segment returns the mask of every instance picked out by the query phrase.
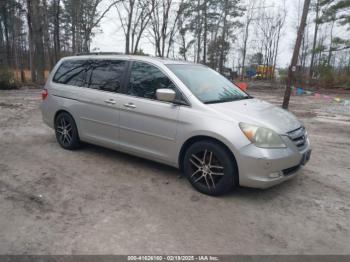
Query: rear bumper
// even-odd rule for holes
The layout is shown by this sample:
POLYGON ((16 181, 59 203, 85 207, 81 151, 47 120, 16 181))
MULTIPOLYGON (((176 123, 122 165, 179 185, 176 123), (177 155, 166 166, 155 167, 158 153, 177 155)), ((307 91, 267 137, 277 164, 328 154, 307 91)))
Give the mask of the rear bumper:
POLYGON ((42 119, 45 124, 50 127, 53 128, 52 120, 51 122, 50 120, 47 113, 46 114, 47 110, 47 106, 46 108, 45 104, 42 103, 40 106, 40 107, 42 114, 42 119))
POLYGON ((238 158, 239 180, 240 185, 245 187, 260 188, 268 188, 293 178, 297 175, 300 170, 308 161, 311 155, 311 148, 308 138, 305 146, 302 151, 291 143, 287 143, 287 148, 279 149, 266 149, 258 148, 252 144, 244 148, 238 158))

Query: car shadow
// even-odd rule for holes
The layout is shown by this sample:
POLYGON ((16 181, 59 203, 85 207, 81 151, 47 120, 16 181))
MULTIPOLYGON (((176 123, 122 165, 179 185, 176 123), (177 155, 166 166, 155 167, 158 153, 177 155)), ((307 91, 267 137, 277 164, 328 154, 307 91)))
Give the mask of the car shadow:
POLYGON ((129 163, 132 164, 136 163, 143 168, 147 169, 150 171, 159 171, 164 173, 168 173, 172 175, 182 176, 181 172, 177 168, 153 161, 140 157, 119 151, 111 149, 96 145, 90 144, 84 142, 81 150, 87 151, 95 154, 99 155, 103 154, 103 157, 109 159, 117 159, 121 162, 129 163))
MULTIPOLYGON (((174 178, 174 177, 186 179, 183 175, 179 169, 157 162, 146 159, 126 153, 91 144, 84 143, 80 150, 91 153, 95 155, 103 156, 103 158, 113 160, 117 159, 121 162, 132 165, 136 163, 139 168, 141 168, 147 172, 150 172, 160 174, 169 178, 174 178)), ((250 188, 238 186, 228 194, 218 197, 226 199, 239 198, 243 198, 248 200, 250 199, 256 201, 266 201, 270 199, 273 200, 278 196, 283 194, 283 192, 288 191, 294 188, 298 183, 297 178, 293 178, 293 179, 286 181, 283 183, 272 187, 267 189, 250 188)), ((204 195, 191 188, 189 184, 189 188, 198 194, 204 196, 204 195)), ((184 186, 184 190, 188 190, 188 188, 184 186)))

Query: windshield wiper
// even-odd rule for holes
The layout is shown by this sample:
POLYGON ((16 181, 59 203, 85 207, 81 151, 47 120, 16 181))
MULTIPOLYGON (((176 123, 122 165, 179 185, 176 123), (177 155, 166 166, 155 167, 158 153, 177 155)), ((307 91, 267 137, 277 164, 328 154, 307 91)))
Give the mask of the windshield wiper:
POLYGON ((208 104, 223 103, 238 101, 247 99, 251 99, 254 98, 250 96, 247 96, 243 97, 235 98, 224 100, 216 100, 208 101, 204 102, 204 104, 208 104))
POLYGON ((228 102, 230 101, 220 100, 213 100, 211 101, 207 101, 203 103, 206 104, 212 104, 219 103, 228 102))
POLYGON ((249 95, 247 95, 247 96, 240 99, 240 100, 251 99, 255 98, 249 95))

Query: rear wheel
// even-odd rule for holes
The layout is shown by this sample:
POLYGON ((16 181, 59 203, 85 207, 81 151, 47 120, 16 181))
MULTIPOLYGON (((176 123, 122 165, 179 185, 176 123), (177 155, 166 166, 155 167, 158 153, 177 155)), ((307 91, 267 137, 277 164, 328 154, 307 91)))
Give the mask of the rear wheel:
POLYGON ((219 144, 209 140, 207 141, 200 141, 195 143, 189 147, 185 154, 184 161, 184 169, 185 175, 194 188, 202 193, 215 196, 222 195, 229 192, 234 186, 234 176, 238 175, 235 161, 230 153, 226 148, 219 144))
POLYGON ((56 117, 55 122, 55 128, 56 138, 59 144, 65 149, 71 150, 75 149, 80 145, 79 140, 79 138, 77 128, 74 120, 71 115, 65 112, 62 112, 56 117))

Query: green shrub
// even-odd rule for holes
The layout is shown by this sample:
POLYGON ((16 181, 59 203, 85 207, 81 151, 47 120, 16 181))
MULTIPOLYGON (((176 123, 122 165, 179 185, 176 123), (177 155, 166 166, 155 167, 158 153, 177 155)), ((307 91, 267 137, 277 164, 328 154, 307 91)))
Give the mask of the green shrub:
POLYGON ((0 66, 0 89, 4 89, 3 90, 16 88, 16 85, 13 73, 9 68, 4 66, 0 66))
POLYGON ((334 73, 332 67, 328 66, 323 66, 319 69, 321 85, 325 87, 326 88, 332 88, 334 84, 335 80, 334 77, 334 73))

